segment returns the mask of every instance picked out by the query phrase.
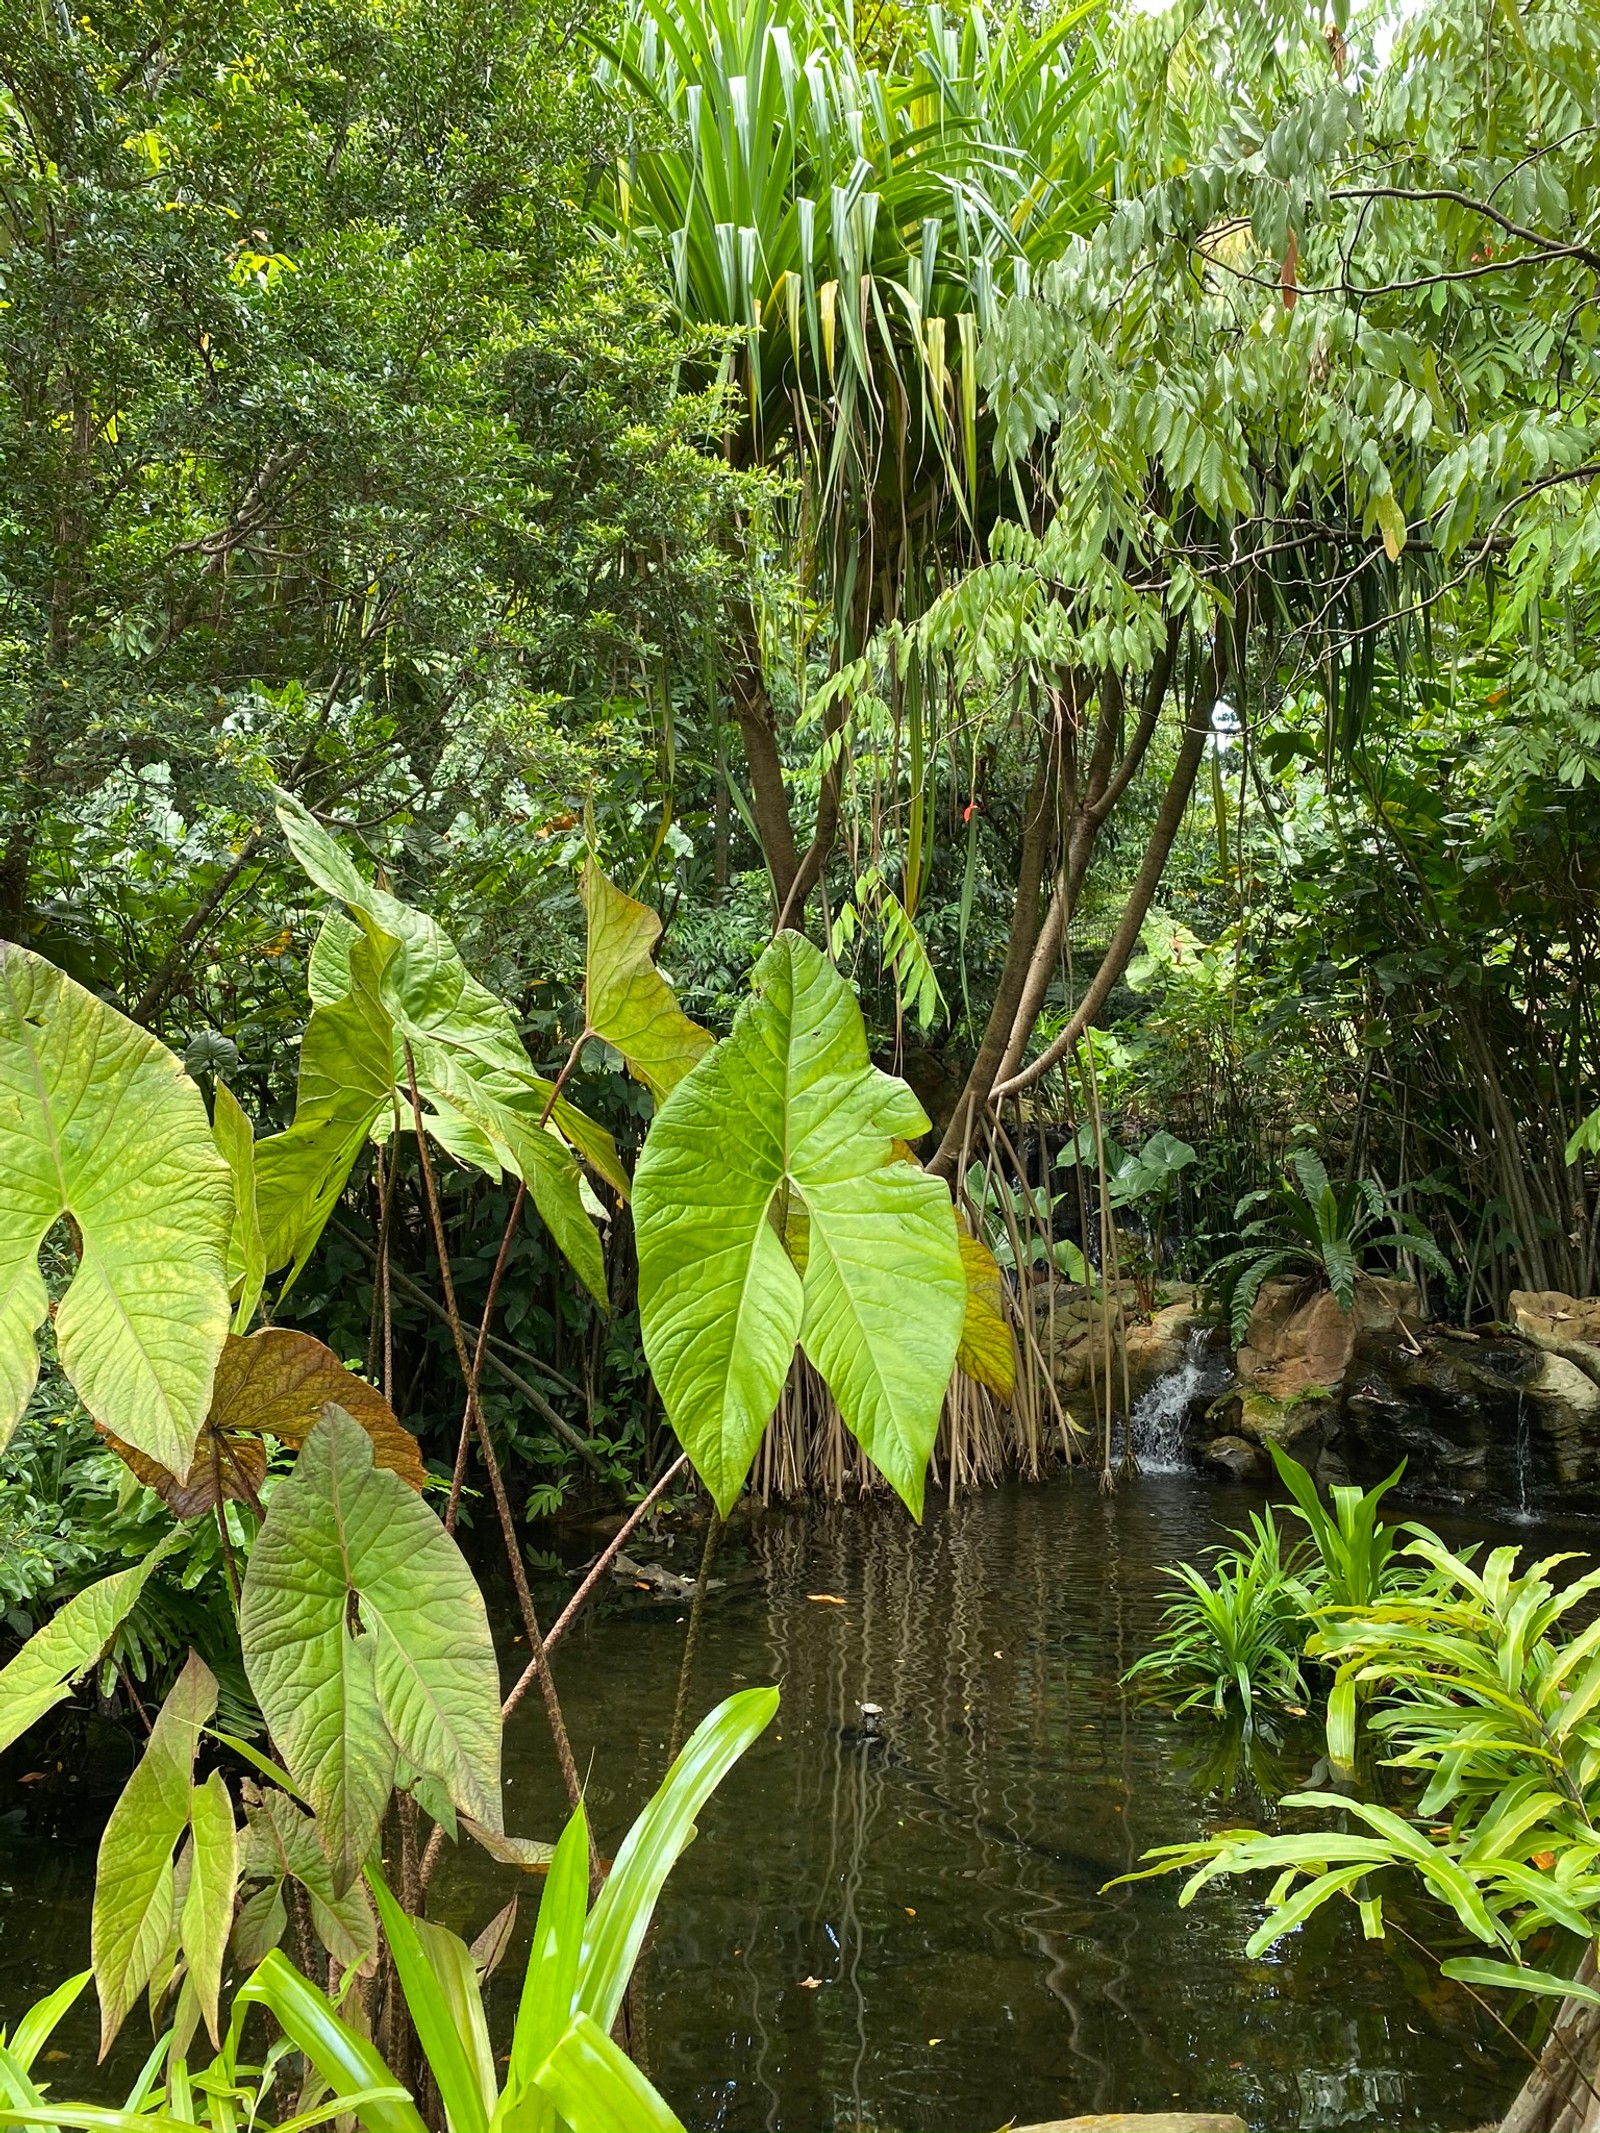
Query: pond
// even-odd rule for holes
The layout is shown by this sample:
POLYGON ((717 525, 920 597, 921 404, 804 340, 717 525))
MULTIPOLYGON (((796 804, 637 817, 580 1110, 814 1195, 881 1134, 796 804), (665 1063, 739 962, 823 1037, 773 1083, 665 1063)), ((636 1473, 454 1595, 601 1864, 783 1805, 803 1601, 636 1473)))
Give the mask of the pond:
MULTIPOLYGON (((1254 1501, 1246 1491, 1151 1477, 1103 1498, 1090 1483, 1011 1484, 930 1512, 920 1531, 892 1504, 766 1515, 725 1539, 695 1656, 688 1705, 694 1718, 731 1689, 776 1680, 785 1694, 779 1719, 715 1797, 663 1900, 648 1962, 646 2061, 690 2128, 810 2133, 857 2127, 952 2133, 1100 2110, 1235 2110, 1255 2128, 1469 2128, 1497 2119, 1521 2077, 1515 2052, 1403 1937, 1372 1946, 1332 1911, 1257 1962, 1241 1951, 1262 1910, 1260 1890, 1219 1886, 1182 1912, 1170 1880, 1101 1890, 1150 1847, 1261 1814, 1257 1799, 1204 1788, 1222 1729, 1133 1704, 1117 1677, 1148 1646, 1160 1609, 1161 1566, 1204 1549, 1254 1501), (877 1734, 862 1728, 861 1704, 881 1706, 877 1734)), ((609 1852, 664 1768, 686 1632, 684 1603, 621 1592, 571 1637, 556 1668, 603 1848, 609 1852)), ((0 2022, 85 1959, 95 1820, 35 1787, 1 1800, 0 2022)), ((562 1799, 537 1695, 516 1714, 507 1749, 507 1825, 520 1834, 553 1835, 562 1799)), ((475 1933, 516 1880, 475 1853, 446 1863, 439 1915, 475 1933)), ((51 2078, 106 2096, 149 2046, 136 2021, 95 2083, 87 2019, 51 2078)), ((1285 1782, 1310 1778, 1321 1746, 1308 1724, 1280 1750, 1285 1782)), ((507 2021, 529 1922, 494 1990, 507 2021)), ((692 1572, 698 1542, 686 1535, 664 1561, 692 1572)))

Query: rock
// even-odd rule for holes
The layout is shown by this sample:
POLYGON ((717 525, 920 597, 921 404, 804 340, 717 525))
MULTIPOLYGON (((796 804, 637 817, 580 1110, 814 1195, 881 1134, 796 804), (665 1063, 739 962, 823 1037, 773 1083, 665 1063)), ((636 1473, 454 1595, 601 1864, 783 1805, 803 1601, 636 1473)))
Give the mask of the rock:
POLYGON ((1011 2133, 1249 2133, 1244 2120, 1232 2114, 1155 2113, 1151 2114, 1118 2114, 1072 2118, 1013 2128, 1011 2133))
POLYGON ((1412 1331, 1406 1322, 1417 1317, 1417 1292, 1413 1284, 1358 1274, 1352 1310, 1346 1312, 1330 1290, 1312 1290, 1307 1280, 1266 1281, 1257 1297, 1238 1362, 1240 1379, 1283 1403, 1311 1391, 1335 1393, 1343 1388, 1361 1339, 1412 1331))
POLYGON ((1536 1409, 1539 1428, 1553 1454, 1557 1480, 1566 1485, 1593 1483, 1600 1479, 1600 1386, 1574 1361, 1561 1353, 1543 1352, 1537 1370, 1522 1387, 1525 1397, 1536 1409))
POLYGON ((1559 1292, 1533 1292, 1513 1291, 1507 1300, 1512 1324, 1520 1334, 1540 1347, 1573 1363, 1589 1377, 1600 1385, 1600 1299, 1576 1299, 1559 1292))
POLYGON ((1202 1447, 1200 1456, 1204 1464, 1230 1479, 1238 1481, 1266 1480, 1270 1473, 1270 1461, 1259 1446, 1237 1435, 1223 1434, 1212 1439, 1202 1447))
POLYGON ((1159 1309, 1149 1321, 1127 1325, 1125 1340, 1131 1396, 1135 1400, 1160 1378, 1180 1369, 1185 1361, 1191 1332, 1203 1322, 1190 1294, 1159 1309))

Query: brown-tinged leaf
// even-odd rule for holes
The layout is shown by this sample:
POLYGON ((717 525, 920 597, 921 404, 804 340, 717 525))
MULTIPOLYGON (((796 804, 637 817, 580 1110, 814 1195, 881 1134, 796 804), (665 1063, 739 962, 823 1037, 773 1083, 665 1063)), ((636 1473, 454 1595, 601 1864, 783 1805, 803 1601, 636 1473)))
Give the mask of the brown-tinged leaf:
POLYGON ((181 1482, 171 1471, 108 1432, 102 1434, 141 1482, 155 1490, 181 1520, 209 1513, 220 1499, 256 1503, 267 1468, 265 1434, 293 1447, 302 1443, 330 1401, 351 1414, 371 1439, 375 1464, 393 1471, 415 1489, 421 1490, 427 1477, 419 1448, 378 1390, 345 1368, 331 1349, 308 1334, 284 1328, 265 1328, 248 1337, 229 1336, 217 1366, 211 1407, 187 1475, 181 1482))
POLYGON ((227 1341, 217 1367, 210 1424, 229 1432, 266 1433, 291 1446, 303 1443, 328 1403, 336 1404, 358 1422, 372 1442, 374 1465, 394 1472, 420 1491, 427 1475, 416 1440, 403 1428, 380 1391, 345 1368, 331 1349, 311 1335, 284 1328, 266 1328, 252 1335, 227 1341))
POLYGON ((999 1266, 986 1246, 958 1225, 958 1243, 967 1284, 966 1308, 956 1365, 1002 1400, 1010 1400, 1015 1387, 1016 1359, 1011 1330, 1004 1311, 1004 1285, 999 1266))
POLYGON ((502 1864, 514 1866, 525 1872, 542 1875, 547 1873, 554 1855, 554 1845, 542 1841, 515 1837, 491 1830, 472 1818, 459 1816, 460 1826, 477 1841, 488 1854, 502 1864))
POLYGON ((513 1896, 470 1943, 470 1953, 482 1980, 486 1981, 502 1961, 510 1946, 518 1910, 518 1898, 513 1896))

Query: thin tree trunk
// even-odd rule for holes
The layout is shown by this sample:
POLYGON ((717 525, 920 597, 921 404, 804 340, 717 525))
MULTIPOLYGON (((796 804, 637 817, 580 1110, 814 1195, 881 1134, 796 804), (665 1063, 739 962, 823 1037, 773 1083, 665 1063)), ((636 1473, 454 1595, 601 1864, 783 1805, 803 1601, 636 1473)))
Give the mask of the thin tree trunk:
POLYGON ((976 1116, 985 1107, 1010 1035, 1037 940, 1041 894, 1051 827, 1051 771, 1059 740, 1053 731, 1042 739, 1039 758, 1025 808, 1017 895, 1005 958, 983 1038, 938 1150, 927 1167, 932 1173, 951 1179, 963 1147, 968 1143, 976 1116))
MULTIPOLYGON (((1585 2001, 1564 1999, 1542 2053, 1501 2124, 1500 2133, 1596 2133, 1600 2127, 1600 2101, 1594 2090, 1600 2087, 1600 2009, 1585 2001)), ((1576 1982, 1593 1987, 1598 1981, 1593 1943, 1585 1952, 1576 1982)))
POLYGON ((1101 1010, 1132 956, 1185 812, 1210 732, 1211 700, 1202 712, 1197 704, 1191 705, 1188 725, 1137 876, 1126 901, 1122 915, 1093 981, 1063 1032, 1032 1062, 1003 1080, 993 1082, 987 1097, 998 1101, 1033 1085, 1072 1051, 1101 1010))
POLYGON ((734 712, 741 734, 750 782, 753 814, 773 887, 775 909, 781 912, 788 903, 800 866, 771 706, 759 662, 759 649, 752 644, 747 658, 734 672, 732 687, 734 712))
POLYGON ((1110 675, 1102 685, 1100 714, 1083 805, 1075 812, 1068 834, 1066 861, 1042 927, 997 1079, 1006 1081, 1021 1065, 1058 964, 1062 942, 1091 862, 1098 835, 1145 758, 1169 688, 1181 637, 1181 625, 1174 624, 1149 678, 1140 719, 1114 772, 1111 768, 1112 749, 1121 711, 1120 686, 1112 696, 1110 675))

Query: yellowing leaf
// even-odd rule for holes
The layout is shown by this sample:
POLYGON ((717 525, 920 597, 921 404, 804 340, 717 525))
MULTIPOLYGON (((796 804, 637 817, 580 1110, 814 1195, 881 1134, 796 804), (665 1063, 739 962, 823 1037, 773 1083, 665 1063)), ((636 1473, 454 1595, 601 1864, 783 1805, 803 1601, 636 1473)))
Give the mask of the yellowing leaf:
POLYGON ((591 859, 583 869, 582 884, 587 923, 586 1002, 588 1027, 621 1053, 634 1077, 649 1086, 659 1104, 712 1045, 711 1035, 684 1015, 672 990, 654 966, 653 956, 662 928, 657 913, 618 890, 591 859))
POLYGON ((1406 544, 1408 528, 1405 516, 1392 490, 1387 490, 1376 498, 1374 504, 1374 515, 1382 536, 1386 556, 1391 563, 1397 562, 1406 544))
POLYGON ((961 1229, 957 1239, 966 1280, 966 1307, 957 1359, 958 1367, 1002 1400, 1010 1400, 1015 1388, 1016 1358, 1011 1330, 1004 1311, 1004 1287, 1002 1273, 987 1246, 961 1229))
POLYGON ((63 1214, 72 1216, 82 1248, 77 1270, 55 1316, 55 1331, 62 1367, 92 1416, 178 1472, 186 1469, 210 1393, 212 1373, 230 1318, 223 1260, 234 1207, 228 1168, 214 1144, 200 1093, 165 1046, 39 956, 0 941, 0 1374, 0 1447, 7 1441, 38 1376, 34 1330, 48 1303, 37 1257, 46 1234, 63 1214))

